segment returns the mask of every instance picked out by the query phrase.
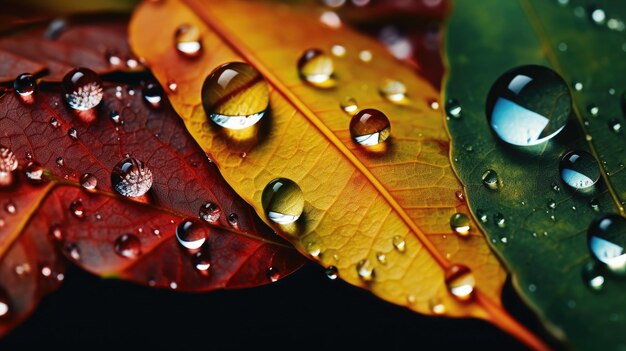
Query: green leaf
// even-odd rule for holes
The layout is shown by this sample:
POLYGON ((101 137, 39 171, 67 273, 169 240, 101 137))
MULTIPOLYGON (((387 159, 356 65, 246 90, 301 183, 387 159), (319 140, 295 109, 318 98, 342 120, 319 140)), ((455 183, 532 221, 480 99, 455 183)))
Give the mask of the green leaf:
POLYGON ((603 212, 624 214, 622 203, 626 198, 626 173, 622 162, 626 161, 626 140, 623 134, 614 132, 609 126, 613 120, 625 125, 621 108, 626 81, 623 76, 626 40, 623 24, 626 17, 626 3, 615 1, 595 1, 593 9, 587 1, 541 0, 504 1, 500 0, 457 0, 449 25, 447 43, 449 73, 444 93, 446 100, 456 98, 461 106, 461 118, 447 118, 447 125, 453 141, 451 157, 454 168, 465 186, 470 206, 493 248, 512 272, 514 285, 525 301, 535 310, 555 336, 566 340, 578 349, 626 349, 626 279, 606 271, 602 291, 591 290, 583 278, 584 267, 593 262, 587 246, 588 225, 603 212), (528 148, 509 146, 492 133, 486 117, 486 99, 492 85, 499 76, 512 68, 529 64, 545 65, 558 72, 570 86, 574 107, 567 126, 557 137, 541 145, 528 148), (560 179, 559 162, 563 154, 572 149, 587 150, 596 157, 605 170, 593 193, 574 192, 560 179), (501 182, 498 190, 490 190, 482 184, 483 171, 495 169, 501 182), (594 9, 603 9, 606 17, 602 24, 593 23, 591 16, 594 9), (592 199, 599 201, 599 212, 589 206, 592 199), (589 112, 590 105, 598 108, 597 117, 589 112), (503 226, 496 223, 500 213, 504 219, 503 226), (581 90, 574 89, 574 81, 583 85, 581 90))

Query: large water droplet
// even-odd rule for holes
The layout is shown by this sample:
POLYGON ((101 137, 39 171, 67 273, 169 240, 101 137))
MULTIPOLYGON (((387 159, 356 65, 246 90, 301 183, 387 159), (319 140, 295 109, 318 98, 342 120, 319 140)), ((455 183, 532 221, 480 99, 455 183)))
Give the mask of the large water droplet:
POLYGON ((601 269, 596 262, 587 262, 582 269, 582 278, 585 284, 591 289, 595 291, 600 291, 604 288, 605 278, 601 269))
POLYGON ((180 245, 187 249, 191 250, 195 250, 200 248, 204 244, 207 239, 209 235, 209 230, 203 223, 196 219, 191 218, 187 218, 181 222, 178 226, 176 230, 176 236, 180 245))
POLYGON ((133 234, 123 234, 116 239, 114 245, 114 249, 117 254, 121 256, 126 258, 133 259, 137 258, 141 253, 141 243, 139 238, 133 234))
POLYGON ((80 179, 80 186, 87 190, 93 190, 96 188, 97 184, 97 179, 93 174, 89 173, 86 173, 82 175, 80 179))
POLYGON ((257 123, 264 115, 269 104, 269 91, 267 82, 257 70, 248 64, 240 62, 231 62, 216 68, 205 80, 202 89, 202 98, 204 110, 211 120, 221 127, 232 129, 244 129, 257 123))
POLYGON ((84 111, 89 110, 97 106, 101 101, 104 95, 102 81, 98 74, 91 70, 86 68, 77 68, 67 73, 63 79, 63 86, 65 94, 65 100, 70 107, 76 110, 84 111))
POLYGON ((462 213, 456 213, 451 216, 450 221, 450 225, 453 231, 463 237, 468 236, 470 231, 470 220, 468 216, 462 213))
POLYGON ((151 82, 146 84, 142 91, 143 98, 150 106, 154 108, 158 108, 161 106, 163 98, 163 91, 160 85, 153 82, 151 82))
POLYGON ((588 243, 589 249, 593 257, 600 262, 604 263, 611 271, 619 273, 626 273, 626 219, 616 214, 607 214, 598 218, 591 223, 588 229, 588 243))
POLYGON ((370 281, 374 279, 375 275, 375 269, 372 263, 367 259, 358 262, 356 266, 356 270, 358 275, 362 280, 366 281, 370 281))
POLYGON ((300 78, 309 84, 316 87, 325 88, 333 87, 335 85, 335 81, 332 76, 334 71, 333 59, 328 55, 319 49, 309 49, 304 52, 297 63, 297 67, 300 78))
POLYGON ((13 85, 15 90, 20 96, 24 97, 32 95, 36 91, 37 87, 37 83, 35 78, 31 74, 23 73, 18 76, 15 80, 13 85))
POLYGON ((29 182, 36 185, 41 184, 45 182, 44 173, 44 169, 41 164, 36 161, 32 161, 27 164, 25 172, 27 178, 29 182))
POLYGON ((575 189, 588 189, 594 185, 600 178, 600 169, 594 157, 586 151, 568 151, 563 157, 559 165, 561 177, 566 184, 575 189))
POLYGON ((361 145, 367 146, 371 146, 379 144, 385 141, 390 136, 390 123, 386 115, 382 112, 378 110, 369 108, 360 111, 355 115, 352 118, 350 122, 350 132, 353 140, 361 145))
POLYGON ((397 80, 385 79, 379 88, 380 95, 389 101, 393 103, 403 103, 406 99, 406 86, 401 82, 397 80))
POLYGON ((572 109, 571 95, 567 85, 557 73, 546 67, 534 65, 528 65, 515 68, 505 73, 496 80, 489 93, 487 100, 487 114, 490 125, 497 136, 502 140, 512 145, 523 146, 537 145, 554 137, 565 127, 572 109))
POLYGON ((184 24, 179 26, 176 30, 174 37, 175 44, 177 51, 186 57, 193 58, 198 57, 201 52, 202 48, 200 31, 196 26, 188 24, 184 24))
POLYGON ((76 217, 76 218, 81 219, 85 217, 85 210, 81 200, 80 199, 72 202, 71 203, 69 208, 71 213, 76 217))
POLYGON ((221 210, 218 205, 212 202, 207 202, 202 204, 199 211, 199 218, 209 223, 216 223, 221 215, 221 210))
POLYGON ((465 301, 471 298, 475 285, 475 279, 473 274, 468 267, 460 264, 454 264, 448 268, 445 274, 445 282, 448 290, 457 300, 465 301))
POLYGON ((262 195, 262 201, 263 207, 269 219, 278 224, 289 224, 294 222, 299 218, 303 211, 304 207, 304 196, 299 186, 294 182, 285 178, 279 178, 271 181, 265 188, 262 195))
POLYGON ((112 184, 115 190, 120 194, 127 197, 137 197, 142 196, 150 190, 153 180, 151 170, 140 161, 134 158, 129 157, 116 164, 112 171, 111 178, 112 184))
POLYGON ((482 181, 485 187, 491 190, 498 190, 500 186, 500 182, 499 177, 496 171, 489 169, 488 169, 483 172, 482 177, 482 181))

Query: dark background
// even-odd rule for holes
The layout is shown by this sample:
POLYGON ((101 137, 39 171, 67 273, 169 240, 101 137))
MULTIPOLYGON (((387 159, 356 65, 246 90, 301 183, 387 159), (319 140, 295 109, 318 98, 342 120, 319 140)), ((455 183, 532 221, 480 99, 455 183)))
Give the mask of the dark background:
MULTIPOLYGON (((323 350, 327 349, 428 350, 440 349, 525 350, 521 344, 495 327, 481 321, 470 319, 453 319, 426 317, 380 300, 370 293, 338 280, 329 281, 321 267, 308 262, 300 271, 273 284, 251 289, 192 294, 153 289, 115 280, 104 280, 74 268, 70 268, 64 283, 58 291, 45 298, 30 318, 0 342, 0 350, 33 350, 44 347, 55 350, 128 349, 218 350, 255 348, 260 349, 323 350)), ((522 322, 534 329, 541 329, 536 320, 517 298, 509 285, 505 290, 505 305, 522 322)))

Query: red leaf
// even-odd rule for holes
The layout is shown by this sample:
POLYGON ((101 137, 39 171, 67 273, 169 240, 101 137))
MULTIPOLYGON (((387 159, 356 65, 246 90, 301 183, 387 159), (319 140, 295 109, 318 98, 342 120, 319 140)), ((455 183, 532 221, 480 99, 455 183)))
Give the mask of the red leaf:
POLYGON ((19 168, 14 173, 14 184, 0 189, 0 203, 5 209, 0 216, 5 222, 0 228, 0 244, 1 288, 7 289, 13 304, 21 300, 20 318, 7 321, 0 320, 0 334, 24 316, 42 295, 39 285, 45 280, 37 270, 44 263, 55 264, 54 272, 60 271, 52 245, 54 241, 70 260, 89 271, 104 276, 114 276, 152 286, 191 291, 203 291, 221 288, 239 288, 265 284, 294 271, 305 261, 287 242, 278 237, 256 216, 248 205, 230 188, 191 137, 165 98, 157 109, 142 99, 141 87, 106 85, 103 102, 90 113, 76 113, 63 102, 60 88, 48 85, 35 94, 32 102, 28 103, 13 91, 7 91, 0 99, 0 144, 7 146, 17 157, 19 168), (179 246, 175 235, 176 227, 185 218, 198 218, 199 209, 205 202, 213 202, 222 212, 215 224, 199 223, 208 234, 208 239, 202 248, 204 257, 210 265, 207 273, 195 268, 194 252, 179 246), (119 195, 112 187, 111 173, 116 164, 129 155, 141 161, 152 171, 153 184, 149 192, 139 201, 119 195), (21 176, 31 159, 42 164, 47 171, 48 183, 34 187, 21 176), (17 262, 29 261, 32 279, 23 283, 11 276, 17 262), (97 187, 91 191, 80 187, 80 177, 88 172, 97 179, 97 187), (25 288, 35 292, 30 300, 19 292, 25 288), (110 118, 111 111, 118 111, 120 118, 118 124, 110 118), (124 241, 126 235, 126 251, 114 246, 124 241), (70 128, 75 128, 77 139, 69 137, 70 128), (16 209, 12 215, 5 208, 14 204, 16 209), (236 224, 229 220, 230 213, 237 216, 236 224), (58 240, 48 232, 56 230, 58 240), (127 241, 137 240, 138 247, 127 241))

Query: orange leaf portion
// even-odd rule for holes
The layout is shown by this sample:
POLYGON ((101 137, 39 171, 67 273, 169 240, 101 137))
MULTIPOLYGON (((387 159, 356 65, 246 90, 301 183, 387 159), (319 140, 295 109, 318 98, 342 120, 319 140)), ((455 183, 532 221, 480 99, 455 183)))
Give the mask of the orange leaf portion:
POLYGON ((439 94, 427 82, 396 61, 373 41, 346 29, 329 28, 318 21, 319 15, 302 13, 281 5, 249 2, 188 0, 142 4, 136 11, 130 27, 131 46, 147 63, 162 83, 175 82, 179 89, 169 97, 191 133, 217 164, 226 179, 275 230, 292 241, 299 250, 313 255, 323 266, 337 266, 341 279, 370 290, 381 298, 425 314, 438 314, 442 305, 448 316, 471 316, 490 320, 515 333, 522 334, 500 307, 499 297, 505 273, 473 222, 471 234, 464 239, 453 234, 448 221, 455 212, 469 213, 466 204, 454 194, 462 189, 451 168, 448 157, 448 140, 439 111, 429 107, 439 94), (207 117, 202 106, 200 91, 204 80, 214 68, 231 61, 245 61, 255 67, 268 81, 270 88, 270 114, 263 118, 257 134, 247 139, 219 130, 207 117), (301 187, 306 202, 303 215, 295 228, 282 227, 268 220, 261 205, 261 195, 266 184, 276 177, 290 178, 301 187), (346 96, 354 97, 360 108, 375 108, 384 112, 391 120, 391 134, 383 150, 372 151, 352 142, 348 128, 350 119, 338 106, 346 96), (334 44, 345 46, 346 56, 333 58, 337 85, 334 89, 321 90, 305 84, 299 79, 296 63, 304 50, 318 48, 329 53, 334 44), (475 298, 467 302, 458 301, 447 291, 443 276, 453 263, 461 263, 471 268, 476 279, 475 298), (181 23, 197 26, 201 32, 203 52, 196 60, 181 56, 174 47, 174 34, 181 23), (381 97, 377 89, 385 78, 401 80, 407 87, 409 102, 403 105, 391 103, 381 97), (359 278, 357 267, 363 259, 370 262, 375 272, 374 280, 368 281, 359 278), (405 250, 394 249, 393 240, 398 236, 404 239, 405 250), (358 59, 364 49, 373 55, 371 61, 358 59), (312 247, 322 249, 318 256, 312 247))

